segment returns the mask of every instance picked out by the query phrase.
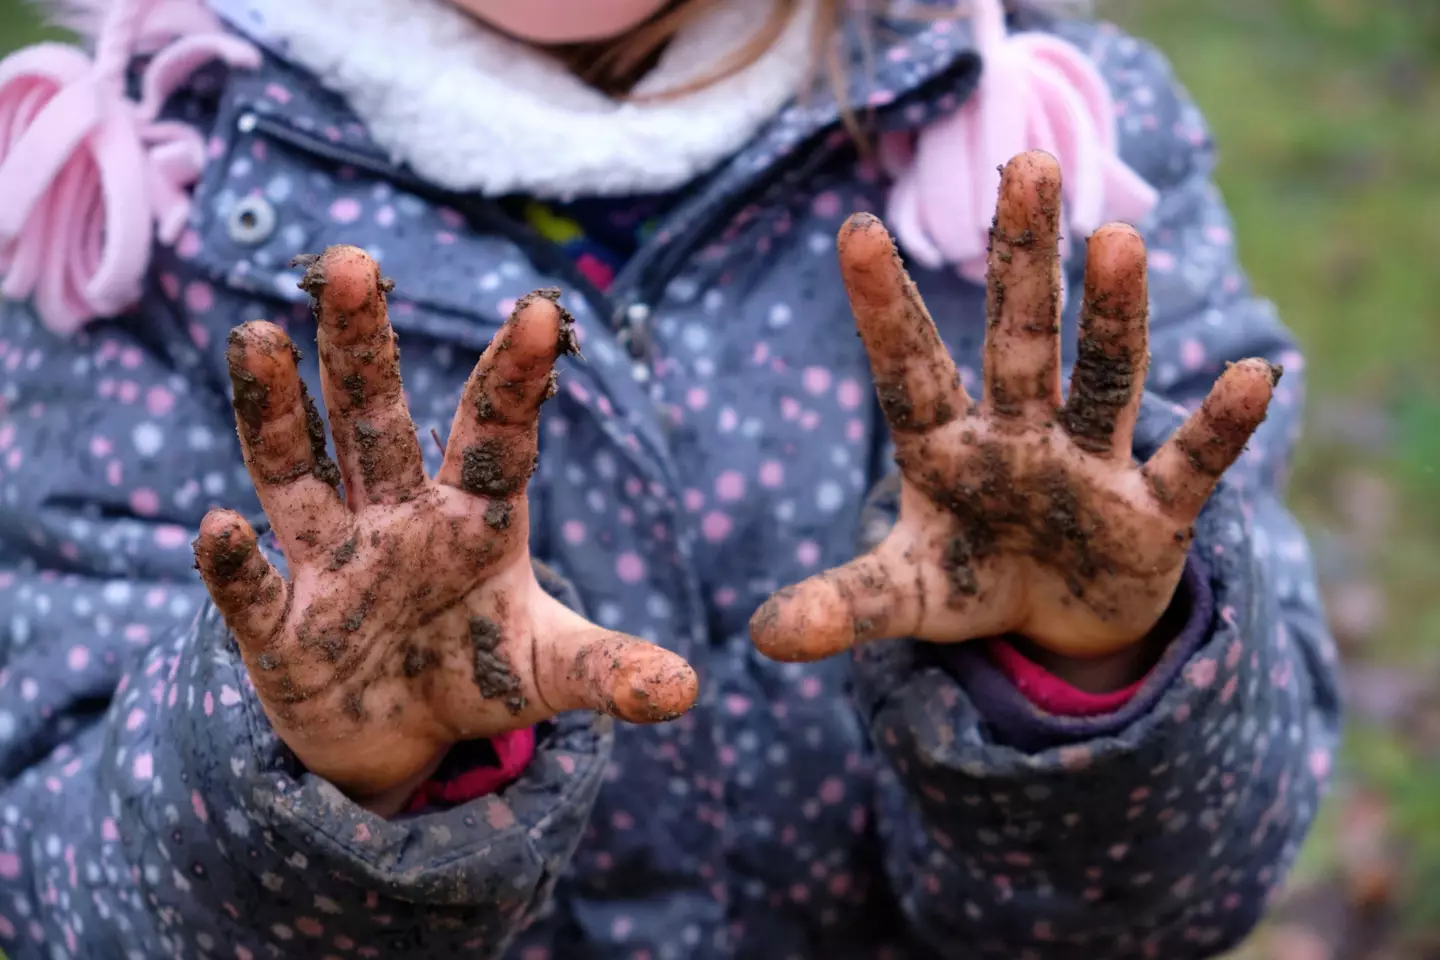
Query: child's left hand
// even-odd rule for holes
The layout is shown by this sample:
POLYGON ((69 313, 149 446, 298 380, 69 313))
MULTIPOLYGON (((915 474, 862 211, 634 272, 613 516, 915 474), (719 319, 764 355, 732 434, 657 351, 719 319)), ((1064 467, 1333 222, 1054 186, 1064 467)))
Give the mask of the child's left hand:
POLYGON ((820 659, 864 641, 905 636, 945 643, 1017 633, 1061 657, 1092 658, 1114 653, 1144 638, 1166 610, 1182 574, 1197 515, 1223 472, 1232 464, 1263 419, 1279 369, 1259 359, 1233 364, 1218 381, 1200 408, 1143 467, 1132 460, 1131 444, 1148 362, 1145 251, 1141 237, 1128 226, 1103 227, 1089 242, 1079 348, 1068 400, 1061 401, 1058 224, 1061 191, 1058 165, 1045 153, 1015 157, 1004 171, 990 253, 983 400, 976 405, 961 386, 957 371, 880 221, 858 214, 841 231, 838 254, 850 299, 870 360, 881 405, 894 435, 902 480, 899 521, 876 550, 774 595, 755 613, 750 630, 759 650, 780 661, 820 659))

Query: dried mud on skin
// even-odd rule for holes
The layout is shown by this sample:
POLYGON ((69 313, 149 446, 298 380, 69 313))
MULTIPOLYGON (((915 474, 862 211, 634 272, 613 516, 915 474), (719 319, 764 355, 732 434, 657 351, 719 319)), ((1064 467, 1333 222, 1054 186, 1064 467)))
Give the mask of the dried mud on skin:
POLYGON ((1128 356, 1113 357, 1099 344, 1088 338, 1082 338, 1079 344, 1072 389, 1072 401, 1060 412, 1060 422, 1076 445, 1090 453, 1102 454, 1110 451, 1117 416, 1132 398, 1134 381, 1134 367, 1128 356))
MULTIPOLYGON (((1093 588, 1096 582, 1141 573, 1133 569, 1132 532, 1104 523, 1103 512, 1076 491, 1074 481, 1058 466, 1040 469, 1036 474, 1017 476, 1000 443, 980 442, 977 457, 963 480, 947 480, 932 470, 919 476, 919 484, 929 498, 951 516, 953 526, 940 545, 941 564, 949 583, 949 605, 959 608, 979 595, 978 567, 1003 553, 1023 553, 1050 571, 1062 572, 1070 594, 1103 620, 1112 618, 1118 608, 1119 598, 1093 588)), ((966 443, 976 443, 973 435, 966 434, 966 443)))
POLYGON ((504 499, 513 495, 521 486, 515 477, 507 474, 508 463, 513 457, 511 445, 499 438, 488 438, 466 448, 463 453, 461 476, 461 486, 466 492, 493 499, 504 499))
POLYGON ((520 691, 521 687, 520 681, 509 662, 498 649, 503 639, 501 628, 496 622, 484 616, 474 615, 469 618, 468 624, 469 636, 474 655, 474 680, 481 696, 487 699, 504 699, 507 709, 513 714, 517 714, 525 708, 526 702, 520 691))

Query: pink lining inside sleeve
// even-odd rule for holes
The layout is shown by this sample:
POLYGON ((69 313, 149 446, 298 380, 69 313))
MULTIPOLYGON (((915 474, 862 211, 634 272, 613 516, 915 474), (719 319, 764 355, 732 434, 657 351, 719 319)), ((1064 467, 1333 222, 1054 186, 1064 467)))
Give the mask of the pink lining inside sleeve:
POLYGON ((1083 717, 1095 716, 1113 712, 1125 705, 1138 691, 1144 682, 1144 677, 1129 686, 1112 692, 1100 694, 1086 692, 1071 685, 1048 671, 1025 656, 1010 644, 1002 640, 989 641, 989 653, 992 660, 1026 698, 1037 707, 1049 713, 1060 716, 1083 717))
POLYGON ((449 780, 441 781, 432 779, 421 785, 406 808, 406 813, 420 813, 431 807, 450 808, 496 792, 515 780, 533 758, 536 741, 533 727, 499 734, 489 741, 499 759, 499 765, 473 768, 449 780))

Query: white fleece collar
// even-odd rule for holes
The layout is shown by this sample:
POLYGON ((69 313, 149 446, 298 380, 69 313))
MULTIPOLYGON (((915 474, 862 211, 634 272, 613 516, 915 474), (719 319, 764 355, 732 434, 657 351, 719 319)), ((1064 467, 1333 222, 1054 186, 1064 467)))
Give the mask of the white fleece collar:
MULTIPOLYGON (((519 193, 548 198, 657 192, 679 187, 735 152, 796 93, 808 69, 813 0, 805 1, 779 40, 750 67, 703 90, 676 99, 647 103, 617 102, 588 86, 548 56, 490 30, 442 0, 208 0, 219 15, 317 77, 345 99, 365 123, 376 142, 423 177, 445 188, 495 195, 519 193)), ((638 95, 672 89, 703 74, 750 39, 771 8, 772 0, 725 0, 675 37, 636 88, 638 95)))

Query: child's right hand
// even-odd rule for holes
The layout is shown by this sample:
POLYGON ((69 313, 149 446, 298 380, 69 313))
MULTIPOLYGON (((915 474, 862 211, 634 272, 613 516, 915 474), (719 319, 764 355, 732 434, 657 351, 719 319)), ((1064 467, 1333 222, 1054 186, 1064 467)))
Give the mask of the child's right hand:
POLYGON ((401 384, 394 334, 387 319, 383 284, 373 261, 357 248, 334 247, 310 265, 305 282, 316 298, 323 391, 339 461, 338 471, 325 454, 323 424, 303 388, 290 339, 275 325, 252 321, 233 332, 228 353, 240 439, 258 497, 286 554, 292 579, 288 583, 257 549, 254 529, 234 511, 213 510, 206 517, 195 545, 198 569, 243 655, 261 703, 276 731, 305 765, 380 813, 394 812, 435 767, 451 744, 535 724, 563 710, 589 708, 640 724, 670 719, 689 709, 698 691, 694 671, 676 654, 589 623, 544 592, 535 577, 528 548, 527 481, 535 465, 539 406, 553 389, 552 369, 557 353, 571 348, 569 325, 554 302, 536 294, 524 300, 478 362, 464 390, 438 478, 427 478, 401 384), (344 478, 345 502, 334 485, 344 478))

